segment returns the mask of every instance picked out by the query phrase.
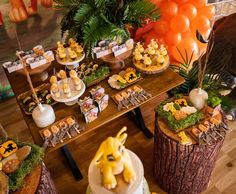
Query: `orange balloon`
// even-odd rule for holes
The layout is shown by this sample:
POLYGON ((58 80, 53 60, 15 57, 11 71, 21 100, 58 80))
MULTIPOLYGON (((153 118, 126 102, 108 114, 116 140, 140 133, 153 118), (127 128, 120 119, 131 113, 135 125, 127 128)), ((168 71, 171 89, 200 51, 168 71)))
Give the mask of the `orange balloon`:
POLYGON ((145 46, 147 46, 150 42, 152 39, 156 40, 160 37, 154 32, 153 31, 149 32, 145 38, 145 46))
POLYGON ((163 37, 159 37, 157 40, 158 44, 161 45, 163 44, 166 45, 165 39, 163 37))
POLYGON ((197 11, 196 7, 189 3, 183 5, 179 8, 179 12, 177 13, 182 14, 188 17, 188 19, 192 20, 193 19, 197 16, 197 11))
POLYGON ((153 28, 156 33, 156 34, 160 35, 164 35, 165 34, 169 31, 169 25, 167 21, 160 19, 162 20, 158 20, 155 24, 153 28))
POLYGON ((188 29, 187 31, 181 34, 182 38, 183 39, 187 37, 192 37, 192 39, 195 35, 193 37, 193 31, 192 33, 191 29, 188 29))
POLYGON ((206 5, 206 0, 189 0, 189 3, 193 4, 194 6, 198 8, 202 7, 206 5))
POLYGON ((211 5, 209 6, 205 6, 198 9, 198 13, 199 17, 201 15, 207 16, 206 17, 211 20, 215 15, 215 6, 211 5))
POLYGON ((156 6, 160 6, 163 1, 164 0, 151 0, 152 3, 158 5, 156 6))
POLYGON ((178 10, 178 6, 175 2, 169 1, 164 1, 161 5, 160 10, 161 8, 161 14, 162 18, 169 19, 174 16, 177 15, 178 10))
POLYGON ((191 29, 194 31, 199 30, 201 32, 205 31, 210 28, 210 21, 206 16, 200 15, 196 17, 191 23, 191 29))
POLYGON ((178 4, 183 4, 188 2, 188 0, 173 0, 178 4))
POLYGON ((165 41, 167 45, 177 45, 181 40, 181 34, 177 32, 170 31, 166 34, 165 39, 165 41))
POLYGON ((181 55, 181 53, 186 61, 186 52, 187 54, 188 60, 189 60, 193 52, 193 59, 194 61, 197 57, 198 51, 198 44, 193 39, 193 38, 188 37, 184 39, 177 45, 178 46, 172 48, 172 54, 175 60, 176 60, 183 63, 184 61, 181 55), (178 50, 179 48, 179 52, 178 50))
POLYGON ((178 15, 172 18, 171 21, 170 25, 171 29, 175 32, 179 32, 182 33, 188 30, 190 26, 190 22, 188 18, 185 16, 181 14, 179 15, 178 15))

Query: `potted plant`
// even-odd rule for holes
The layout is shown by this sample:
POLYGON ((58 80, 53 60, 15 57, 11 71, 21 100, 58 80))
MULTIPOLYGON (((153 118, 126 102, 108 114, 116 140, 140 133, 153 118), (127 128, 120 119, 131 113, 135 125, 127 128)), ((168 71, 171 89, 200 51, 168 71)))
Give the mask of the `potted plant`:
POLYGON ((69 33, 69 37, 76 38, 78 42, 83 42, 88 54, 91 53, 91 49, 98 44, 99 41, 106 40, 110 40, 119 39, 123 42, 129 39, 130 35, 128 27, 134 27, 132 28, 141 27, 143 20, 148 18, 152 20, 157 20, 159 17, 159 8, 148 0, 54 0, 56 8, 64 10, 65 14, 61 22, 61 29, 63 34, 67 30, 69 33))

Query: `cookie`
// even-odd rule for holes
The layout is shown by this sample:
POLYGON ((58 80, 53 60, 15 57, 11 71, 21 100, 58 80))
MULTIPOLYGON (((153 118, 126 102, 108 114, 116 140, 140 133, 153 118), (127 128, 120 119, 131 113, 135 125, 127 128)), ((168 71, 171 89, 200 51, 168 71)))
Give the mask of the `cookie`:
POLYGON ((7 174, 11 173, 15 171, 19 168, 20 162, 18 159, 14 159, 10 160, 3 165, 2 171, 7 174))

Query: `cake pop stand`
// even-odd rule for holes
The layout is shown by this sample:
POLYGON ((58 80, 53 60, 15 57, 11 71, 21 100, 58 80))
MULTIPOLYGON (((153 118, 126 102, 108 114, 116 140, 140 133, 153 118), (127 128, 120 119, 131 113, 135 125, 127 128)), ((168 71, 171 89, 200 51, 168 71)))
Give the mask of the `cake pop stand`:
POLYGON ((52 92, 53 91, 50 91, 53 99, 58 102, 60 102, 64 103, 69 106, 73 105, 77 103, 78 99, 85 91, 86 87, 83 81, 81 79, 81 88, 80 90, 76 90, 74 85, 71 79, 69 78, 67 78, 69 87, 70 87, 71 91, 71 97, 67 97, 64 93, 62 89, 62 81, 59 81, 58 83, 60 90, 60 96, 58 98, 56 97, 55 96, 52 92))
POLYGON ((123 69, 125 66, 125 64, 124 60, 126 59, 132 54, 132 50, 128 50, 128 51, 116 57, 115 57, 113 53, 110 54, 102 57, 101 58, 103 61, 109 63, 110 68, 113 70, 119 69, 123 69))
POLYGON ((72 61, 63 61, 59 59, 58 55, 56 55, 56 59, 59 64, 64 65, 69 69, 69 70, 74 69, 78 67, 80 62, 85 58, 85 54, 84 52, 82 56, 77 58, 76 60, 72 61))
MULTIPOLYGON (((33 80, 41 79, 39 80, 44 81, 48 78, 48 72, 46 71, 47 69, 51 64, 51 62, 49 62, 45 64, 40 66, 33 69, 31 69, 29 65, 26 67, 29 73, 32 77, 33 80)), ((25 74, 25 73, 23 69, 21 69, 17 71, 18 73, 26 75, 25 74)))

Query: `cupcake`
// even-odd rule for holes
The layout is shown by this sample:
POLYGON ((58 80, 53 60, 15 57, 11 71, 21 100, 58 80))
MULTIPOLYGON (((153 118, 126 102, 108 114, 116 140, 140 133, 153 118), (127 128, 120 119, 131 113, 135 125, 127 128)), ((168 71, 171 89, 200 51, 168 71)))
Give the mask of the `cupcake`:
POLYGON ((71 70, 70 73, 69 73, 71 78, 74 78, 78 76, 77 72, 75 70, 71 70))
POLYGON ((60 70, 58 74, 57 74, 59 78, 64 79, 66 79, 67 78, 66 73, 64 70, 60 70))
POLYGON ((161 55, 166 56, 167 55, 167 51, 165 47, 163 46, 165 45, 161 45, 160 49, 159 50, 161 55))
POLYGON ((60 97, 60 93, 59 86, 56 84, 52 84, 51 89, 52 92, 55 97, 58 98, 60 97))
POLYGON ((147 54, 145 54, 143 60, 144 60, 144 64, 147 66, 151 65, 152 62, 150 58, 147 54))
POLYGON ((143 58, 142 54, 138 51, 137 51, 135 52, 134 53, 134 59, 137 61, 139 61, 143 59, 143 58))
POLYGON ((57 82, 57 77, 55 76, 51 76, 50 79, 50 83, 52 84, 56 84, 57 82))
POLYGON ((162 65, 164 63, 165 59, 163 56, 164 55, 159 55, 157 58, 157 63, 161 64, 162 65))
POLYGON ((153 47, 150 45, 148 45, 148 50, 147 50, 149 55, 154 55, 155 54, 155 50, 154 47, 153 47))
POLYGON ((64 93, 65 94, 67 98, 71 97, 71 92, 70 88, 68 84, 63 84, 62 88, 64 93))
POLYGON ((76 78, 72 78, 74 79, 72 80, 74 84, 76 90, 81 90, 82 86, 81 83, 81 79, 77 77, 74 77, 76 78))
POLYGON ((83 49, 81 45, 77 44, 76 43, 75 51, 77 54, 81 54, 83 51, 83 49))
POLYGON ((69 56, 72 61, 76 60, 77 56, 76 52, 72 50, 70 49, 72 48, 68 48, 68 50, 69 56))

